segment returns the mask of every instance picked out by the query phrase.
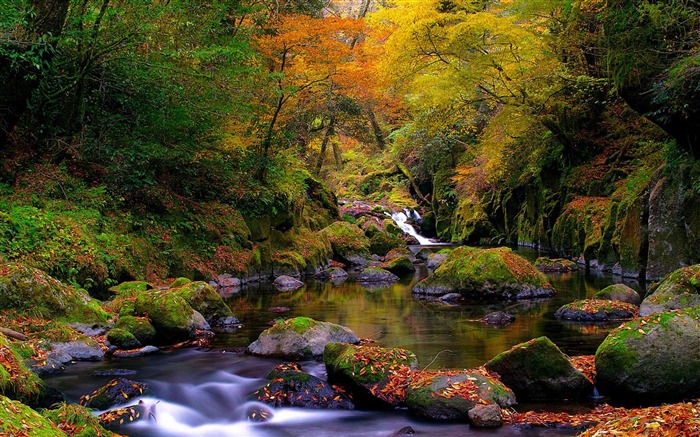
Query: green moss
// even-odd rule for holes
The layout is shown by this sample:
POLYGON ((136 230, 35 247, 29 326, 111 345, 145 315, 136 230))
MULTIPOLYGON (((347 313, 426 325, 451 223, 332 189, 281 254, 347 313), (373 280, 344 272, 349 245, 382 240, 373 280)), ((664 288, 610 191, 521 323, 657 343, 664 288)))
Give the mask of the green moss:
POLYGON ((192 282, 189 278, 181 277, 176 279, 170 284, 169 288, 177 288, 184 285, 189 283, 192 282))
POLYGON ((0 394, 25 402, 36 400, 43 388, 43 383, 35 373, 31 372, 24 362, 23 358, 10 346, 12 342, 0 333, 0 356, 4 357, 0 362, 0 394))
POLYGON ((293 318, 284 320, 278 320, 273 327, 268 330, 270 334, 278 333, 282 333, 291 330, 301 335, 318 324, 316 320, 306 317, 297 317, 293 318))
POLYGON ((107 340, 113 345, 121 349, 132 349, 137 348, 141 346, 141 344, 137 338, 130 332, 126 330, 119 328, 115 328, 109 331, 107 336, 107 340))
POLYGON ((151 291, 138 296, 135 301, 135 310, 136 314, 143 315, 147 314, 158 334, 170 340, 184 339, 189 337, 193 332, 194 328, 192 321, 193 309, 184 298, 176 294, 165 291, 151 291))
POLYGON ((369 249, 371 253, 382 256, 394 248, 406 247, 405 241, 401 238, 385 232, 378 232, 371 236, 369 240, 370 245, 369 249))
POLYGON ((209 323, 216 323, 218 320, 233 316, 231 309, 225 303, 219 294, 208 284, 202 281, 198 281, 188 283, 178 288, 171 289, 170 292, 182 297, 191 307, 202 314, 209 323))
POLYGON ((568 374, 572 366, 559 349, 549 338, 543 336, 515 346, 509 350, 497 355, 486 365, 491 369, 498 369, 504 362, 518 362, 518 368, 531 379, 540 380, 544 380, 557 377, 568 374))
POLYGON ((369 255, 369 241, 362 230, 358 226, 345 222, 335 222, 321 231, 329 240, 334 253, 342 257, 349 255, 358 254, 369 255))
POLYGON ((86 408, 79 405, 63 403, 57 409, 46 410, 42 415, 55 424, 66 424, 70 429, 74 429, 78 432, 72 434, 72 437, 92 437, 109 436, 110 432, 105 429, 101 426, 98 418, 93 415, 91 411, 86 408))
POLYGON ((0 396, 0 435, 13 436, 24 436, 31 435, 31 437, 66 437, 66 435, 47 419, 29 407, 19 402, 11 400, 4 396, 0 396), (29 430, 32 434, 27 434, 29 430))
POLYGON ((143 344, 149 344, 154 338, 156 334, 156 331, 152 324, 145 319, 132 316, 120 316, 114 328, 122 329, 131 333, 137 340, 143 344))
POLYGON ((417 357, 411 352, 403 349, 352 345, 344 343, 328 343, 324 349, 323 358, 327 368, 332 370, 333 374, 340 375, 344 378, 349 378, 359 384, 370 385, 386 380, 391 369, 397 369, 401 364, 414 369, 417 365, 417 357))

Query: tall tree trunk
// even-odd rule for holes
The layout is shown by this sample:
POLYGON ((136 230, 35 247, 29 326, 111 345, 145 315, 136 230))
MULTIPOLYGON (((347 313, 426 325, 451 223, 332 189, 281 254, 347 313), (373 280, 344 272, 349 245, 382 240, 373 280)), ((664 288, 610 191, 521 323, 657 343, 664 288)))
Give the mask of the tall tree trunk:
MULTIPOLYGON (((39 86, 42 70, 29 62, 23 61, 15 62, 8 56, 0 56, 0 148, 5 145, 9 134, 19 121, 27 107, 27 103, 33 91, 39 86)), ((32 0, 30 5, 34 13, 28 14, 29 20, 22 33, 22 40, 17 39, 3 44, 5 51, 23 56, 36 47, 36 44, 48 44, 43 39, 60 35, 64 25, 70 0, 32 0)), ((42 59, 44 65, 50 61, 51 50, 43 50, 42 59)))
MULTIPOLYGON (((323 138, 319 155, 316 166, 316 174, 320 174, 325 156, 328 144, 334 132, 335 118, 331 117, 330 121, 323 138)), ((336 147, 334 146, 334 152, 336 147)))
POLYGON ((368 106, 366 110, 368 117, 377 145, 380 150, 384 149, 386 144, 383 133, 380 126, 377 121, 375 114, 371 106, 368 106))

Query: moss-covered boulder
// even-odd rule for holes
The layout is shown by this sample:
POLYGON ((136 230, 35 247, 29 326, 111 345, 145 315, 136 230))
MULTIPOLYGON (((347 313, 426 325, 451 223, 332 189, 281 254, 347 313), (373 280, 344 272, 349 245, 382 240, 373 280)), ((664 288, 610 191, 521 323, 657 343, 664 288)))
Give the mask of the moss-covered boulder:
POLYGON ((105 410, 114 406, 124 404, 129 402, 134 398, 147 394, 149 389, 145 384, 134 381, 124 378, 116 378, 94 391, 90 394, 81 396, 80 401, 80 405, 90 408, 100 410, 105 410))
POLYGON ((641 298, 637 291, 626 285, 622 284, 615 284, 604 288, 595 294, 593 298, 599 300, 610 300, 624 302, 639 306, 641 302, 641 298))
POLYGON ((43 384, 40 378, 26 366, 22 357, 16 350, 16 346, 6 337, 0 332, 0 394, 26 403, 31 403, 39 398, 43 388, 43 384))
POLYGON ((389 234, 397 237, 401 237, 403 235, 403 231, 402 230, 396 223, 393 219, 385 219, 383 222, 385 232, 389 234))
POLYGON ((546 337, 540 337, 514 346, 509 350, 501 353, 485 364, 486 369, 499 374, 503 383, 515 393, 519 401, 530 400, 578 399, 584 399, 592 394, 593 388, 593 383, 585 377, 583 373, 576 369, 569 360, 554 343, 546 337))
POLYGON ((670 310, 694 307, 700 305, 700 264, 678 269, 668 275, 651 290, 641 304, 640 310, 640 314, 644 316, 659 312, 665 312, 670 310))
POLYGON ((382 256, 394 249, 406 247, 406 242, 400 237, 384 232, 376 232, 369 239, 370 245, 369 249, 372 254, 376 254, 382 256))
POLYGON ((92 412, 86 408, 79 405, 63 403, 58 408, 45 410, 42 414, 61 429, 65 429, 76 430, 71 436, 78 437, 99 437, 101 436, 108 437, 112 434, 101 426, 98 418, 92 414, 92 412))
POLYGON ((370 242, 362 230, 356 225, 343 221, 339 221, 333 223, 320 232, 330 241, 334 257, 338 260, 345 263, 359 265, 366 265, 370 256, 370 242))
POLYGON ((388 252, 381 267, 396 274, 400 274, 413 272, 416 270, 413 262, 416 258, 409 249, 393 249, 388 252))
POLYGON ((12 310, 20 312, 28 312, 34 316, 63 321, 96 324, 105 324, 109 315, 101 308, 100 302, 90 297, 87 291, 64 284, 40 270, 28 267, 15 263, 0 264, 0 310, 12 310))
MULTIPOLYGON (((127 281, 111 287, 108 290, 110 293, 119 297, 134 297, 149 290, 154 289, 153 285, 147 282, 143 281, 127 281)), ((180 282, 182 281, 176 280, 180 282)))
POLYGON ((236 319, 231 310, 210 284, 201 281, 187 283, 177 288, 171 289, 170 291, 185 299, 193 309, 202 314, 207 322, 212 325, 230 325, 239 323, 238 319, 236 319))
POLYGON ((437 252, 439 253, 431 253, 426 260, 426 267, 430 270, 434 271, 435 270, 446 261, 448 257, 448 253, 443 253, 437 252))
POLYGON ((583 322, 601 322, 625 320, 633 319, 638 316, 638 307, 630 303, 612 300, 583 299, 575 301, 564 305, 557 310, 554 315, 559 320, 583 322))
POLYGON ((134 309, 137 315, 147 316, 150 322, 156 328, 156 341, 164 343, 180 341, 192 338, 200 324, 198 316, 203 317, 194 310, 184 298, 175 293, 167 291, 157 291, 153 290, 139 295, 134 302, 134 309))
POLYGON ((354 404, 342 388, 330 384, 315 376, 303 372, 300 366, 294 363, 286 363, 276 367, 267 375, 268 383, 264 386, 250 395, 249 400, 261 402, 276 407, 297 407, 315 409, 354 409, 354 404))
POLYGON ((404 388, 409 373, 417 368, 417 358, 412 352, 397 348, 387 348, 376 346, 359 346, 342 343, 328 343, 325 348, 323 355, 329 381, 344 387, 350 391, 357 406, 364 408, 371 407, 393 407, 401 404, 405 399, 405 392, 404 388))
POLYGON ((361 283, 391 283, 396 281, 400 278, 394 274, 388 271, 381 268, 373 267, 368 267, 363 270, 357 278, 357 281, 361 283))
POLYGON ((534 265, 537 269, 543 272, 569 272, 578 270, 578 264, 570 260, 565 259, 561 258, 554 258, 540 257, 535 261, 534 265))
POLYGON ((415 255, 416 258, 423 261, 426 261, 431 254, 433 254, 433 250, 426 248, 421 248, 415 255))
POLYGON ((49 420, 27 406, 17 401, 14 401, 4 396, 0 395, 0 435, 5 436, 57 437, 66 437, 68 436, 49 420))
POLYGON ((700 308, 696 307, 677 311, 655 314, 628 322, 612 331, 598 348, 595 359, 597 372, 596 384, 601 394, 633 400, 637 402, 679 401, 700 396, 700 327, 700 308))
POLYGON ((356 343, 360 340, 353 331, 346 327, 328 322, 320 321, 305 317, 297 317, 289 319, 277 321, 274 326, 262 332, 256 340, 248 346, 247 351, 256 355, 281 357, 285 359, 296 360, 317 358, 322 355, 326 344, 335 342, 356 343))
POLYGON ((114 328, 108 333, 107 338, 111 345, 113 345, 120 349, 133 349, 141 347, 142 345, 136 337, 130 332, 126 330, 119 328, 114 328))
POLYGON ((182 277, 178 277, 180 278, 176 278, 170 285, 169 288, 177 288, 190 283, 193 282, 188 278, 182 277))
POLYGON ((449 293, 458 293, 469 299, 486 300, 500 300, 551 297, 556 293, 544 275, 540 272, 527 260, 517 255, 507 248, 478 249, 464 246, 456 249, 449 253, 445 262, 438 267, 433 274, 419 282, 413 289, 414 294, 427 296, 442 295, 449 293))
POLYGON ((468 412, 476 406, 482 404, 495 404, 505 408, 516 405, 516 398, 513 392, 499 381, 496 375, 492 375, 484 368, 470 370, 456 371, 416 372, 411 377, 411 381, 406 390, 406 404, 412 414, 430 419, 445 420, 468 420, 468 412))
POLYGON ((115 329, 121 329, 131 333, 142 345, 150 344, 155 338, 156 334, 156 330, 146 317, 122 316, 116 321, 115 329))

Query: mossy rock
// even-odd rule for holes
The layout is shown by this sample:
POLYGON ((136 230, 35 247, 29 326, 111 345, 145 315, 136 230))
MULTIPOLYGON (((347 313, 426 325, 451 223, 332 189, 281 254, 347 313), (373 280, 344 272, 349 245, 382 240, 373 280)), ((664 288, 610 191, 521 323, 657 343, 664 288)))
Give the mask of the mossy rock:
POLYGON ((194 310, 184 298, 175 293, 167 291, 150 291, 138 296, 134 302, 135 308, 135 313, 139 315, 147 315, 151 324, 155 327, 157 335, 157 339, 164 343, 175 341, 180 341, 192 338, 197 327, 197 318, 194 310))
POLYGON ((26 403, 32 403, 38 399, 43 389, 43 382, 38 376, 27 367, 22 357, 12 345, 11 341, 0 332, 0 355, 3 359, 0 362, 0 394, 26 403))
POLYGON ((629 320, 638 316, 638 307, 633 304, 625 302, 610 300, 585 299, 583 300, 578 300, 562 306, 555 312, 554 316, 559 320, 583 322, 600 322, 629 320))
POLYGON ((307 267, 307 262, 301 254, 295 251, 289 250, 275 252, 272 257, 272 268, 274 276, 288 276, 297 277, 301 275, 301 273, 305 271, 307 267))
POLYGON ((89 395, 80 396, 80 405, 90 408, 100 410, 105 410, 114 406, 129 403, 132 399, 149 393, 148 385, 124 378, 116 378, 94 391, 89 395))
POLYGON ((480 249, 463 246, 452 251, 447 255, 447 259, 437 268, 433 274, 419 282, 413 289, 413 294, 424 295, 444 295, 450 293, 458 293, 469 299, 482 300, 503 300, 548 297, 554 296, 555 292, 545 276, 534 267, 530 262, 514 253, 508 248, 500 248, 480 249))
POLYGON ((641 297, 635 290, 628 286, 623 284, 614 284, 606 287, 594 295, 593 299, 604 300, 610 300, 624 302, 639 306, 641 302, 641 297))
POLYGON ((346 327, 328 322, 315 320, 307 317, 297 317, 292 319, 280 320, 271 327, 261 333, 256 341, 250 344, 247 349, 252 354, 264 356, 275 356, 293 360, 317 358, 322 355, 326 344, 334 342, 356 343, 360 340, 353 331, 346 327))
POLYGON ((414 272, 416 269, 413 263, 409 257, 405 256, 398 256, 386 261, 382 264, 382 268, 391 272, 395 274, 400 274, 414 272))
POLYGON ((381 268, 373 267, 368 267, 363 270, 357 278, 357 281, 361 283, 391 283, 396 281, 400 278, 394 274, 388 271, 381 268))
POLYGON ((437 420, 468 420, 468 412, 477 405, 490 404, 496 404, 503 408, 507 408, 516 404, 516 398, 513 392, 499 381, 496 376, 490 374, 482 369, 460 371, 418 372, 412 376, 411 381, 406 390, 406 404, 412 414, 422 417, 437 420))
POLYGON ((4 396, 0 395, 0 435, 7 436, 55 437, 67 437, 67 435, 48 419, 38 413, 20 402, 11 400, 4 396))
POLYGON ((71 437, 89 437, 110 436, 111 433, 101 426, 98 418, 94 416, 90 410, 79 405, 63 403, 57 408, 43 411, 43 415, 53 423, 62 427, 77 430, 71 437))
POLYGON ((120 349, 133 349, 141 347, 142 345, 136 337, 130 332, 124 329, 119 328, 115 328, 109 331, 107 336, 107 340, 113 345, 120 349))
POLYGON ((393 219, 385 219, 383 223, 384 225, 384 231, 389 234, 397 237, 401 237, 403 236, 403 232, 402 230, 396 223, 393 219))
POLYGON ((370 245, 369 249, 372 254, 376 254, 382 256, 393 249, 406 247, 406 242, 400 237, 384 232, 378 232, 371 236, 369 240, 370 245))
POLYGON ((390 385, 393 377, 402 376, 417 368, 417 358, 412 352, 398 348, 387 348, 376 346, 360 346, 343 343, 328 343, 323 353, 323 360, 325 364, 329 381, 344 387, 352 393, 355 404, 361 407, 391 407, 399 405, 404 402, 404 393, 390 385))
POLYGON ((191 282, 193 282, 188 278, 182 277, 180 277, 173 280, 174 281, 170 284, 169 288, 177 288, 190 283, 191 282))
POLYGON ((544 257, 540 257, 535 261, 534 265, 537 269, 543 272, 567 272, 576 271, 580 268, 577 263, 573 261, 561 258, 555 258, 555 259, 544 257))
POLYGON ((324 270, 315 275, 317 278, 324 279, 328 279, 332 281, 342 280, 348 277, 348 273, 343 269, 339 267, 331 267, 324 270))
POLYGON ((147 291, 154 289, 153 285, 147 282, 143 281, 127 281, 111 287, 107 290, 111 293, 119 297, 134 297, 147 291))
POLYGON ((331 244, 334 256, 338 260, 345 263, 360 265, 366 265, 370 255, 370 243, 364 233, 358 226, 345 222, 340 221, 333 223, 320 232, 327 237, 331 244))
POLYGON ((73 287, 62 283, 40 270, 28 267, 15 263, 0 264, 0 310, 12 310, 31 314, 35 317, 40 317, 68 322, 76 322, 92 324, 105 324, 109 316, 97 300, 91 298, 85 290, 73 287))
POLYGON ((421 248, 415 255, 416 258, 420 260, 426 261, 431 254, 433 254, 433 250, 426 248, 421 248))
POLYGON ((509 350, 498 355, 485 364, 486 369, 499 374, 502 382, 514 392, 519 400, 585 399, 593 393, 593 383, 574 367, 570 361, 553 342, 546 337, 540 337, 514 346, 509 350))
POLYGON ((187 283, 177 288, 171 290, 171 292, 176 294, 186 300, 192 308, 202 314, 207 322, 213 325, 230 324, 236 324, 239 320, 229 323, 231 318, 235 318, 231 310, 226 304, 218 293, 214 290, 212 286, 202 281, 196 281, 187 283))
POLYGON ((132 334, 140 343, 145 345, 152 342, 156 335, 156 330, 150 322, 145 318, 140 318, 133 316, 121 316, 117 321, 115 327, 117 329, 122 329, 132 334))
POLYGON ((673 402, 700 397, 700 356, 697 352, 700 348, 700 306, 672 312, 658 313, 625 323, 611 332, 597 349, 595 361, 597 373, 596 384, 601 394, 634 401, 636 403, 673 402))
POLYGON ((642 302, 640 309, 640 315, 645 316, 659 312, 664 312, 677 309, 694 307, 700 305, 700 264, 678 269, 668 275, 655 287, 650 292, 642 302))
POLYGON ((276 407, 296 407, 316 409, 354 409, 354 404, 343 390, 336 386, 332 385, 313 375, 303 372, 300 366, 294 363, 286 363, 276 367, 267 377, 269 381, 266 385, 250 395, 248 400, 260 402, 276 407))

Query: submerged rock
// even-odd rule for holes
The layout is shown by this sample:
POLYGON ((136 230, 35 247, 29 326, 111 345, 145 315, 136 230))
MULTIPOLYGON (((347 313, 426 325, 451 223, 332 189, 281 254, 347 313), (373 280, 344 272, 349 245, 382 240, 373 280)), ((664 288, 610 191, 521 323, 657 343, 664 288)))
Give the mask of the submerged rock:
POLYGON ((433 274, 419 282, 413 289, 413 293, 419 295, 442 295, 455 292, 462 294, 465 298, 483 300, 500 300, 550 297, 555 294, 553 287, 548 283, 546 277, 525 259, 515 254, 508 248, 477 249, 464 246, 451 251, 445 262, 437 268, 433 274))
POLYGON ((509 350, 501 353, 485 364, 486 369, 499 374, 502 382, 514 392, 519 400, 585 399, 592 394, 594 384, 583 375, 559 349, 554 343, 546 337, 540 337, 514 346, 509 350))
POLYGON ((326 344, 335 342, 356 343, 360 340, 353 331, 346 327, 328 322, 320 321, 305 317, 297 317, 276 322, 274 326, 262 332, 256 340, 248 346, 247 351, 252 354, 266 356, 276 356, 291 360, 316 358, 322 355, 326 344))
POLYGON ((501 407, 509 407, 515 405, 516 401, 515 396, 511 390, 498 381, 497 377, 482 368, 462 371, 454 371, 418 372, 411 377, 411 381, 406 390, 406 403, 411 413, 421 417, 443 420, 467 420, 469 416, 469 411, 481 404, 495 404, 501 407))
POLYGON ((606 300, 586 299, 572 302, 561 307, 555 312, 554 316, 559 320, 585 322, 602 322, 633 319, 638 316, 638 307, 633 304, 625 302, 613 300, 606 300))
POLYGON ((628 286, 623 284, 614 284, 606 287, 594 295, 593 299, 604 300, 611 300, 625 302, 638 306, 641 304, 641 297, 635 290, 628 286))
POLYGON ((510 324, 514 322, 516 318, 512 314, 506 313, 502 311, 498 311, 487 314, 478 321, 486 324, 494 326, 505 326, 510 324))
POLYGON ((147 404, 140 400, 139 403, 135 405, 110 410, 103 413, 98 416, 100 425, 109 430, 115 431, 119 431, 129 424, 142 420, 156 420, 156 404, 147 404))
POLYGON ((329 343, 325 348, 323 355, 329 381, 344 387, 351 392, 356 405, 363 407, 392 407, 401 404, 404 400, 404 393, 402 388, 393 385, 395 377, 405 380, 406 374, 417 367, 417 358, 412 352, 397 348, 387 348, 376 346, 359 346, 341 343, 329 343))
POLYGON ((251 394, 249 399, 267 404, 276 407, 297 407, 315 409, 354 409, 354 405, 343 389, 328 383, 315 376, 303 372, 300 366, 295 363, 286 363, 276 367, 267 376, 268 382, 265 386, 251 394))
POLYGON ((700 356, 698 352, 700 348, 700 307, 696 307, 677 311, 656 314, 625 323, 611 332, 597 349, 595 361, 597 372, 596 384, 601 394, 632 400, 638 403, 678 401, 700 397, 700 356))
POLYGON ((116 378, 94 391, 89 395, 80 396, 80 405, 99 410, 105 410, 113 406, 127 403, 134 398, 148 393, 148 387, 144 384, 124 378, 116 378))
POLYGON ((650 292, 642 302, 640 309, 640 315, 645 316, 655 313, 668 311, 678 309, 694 307, 700 305, 700 264, 678 269, 668 275, 655 287, 650 292))

